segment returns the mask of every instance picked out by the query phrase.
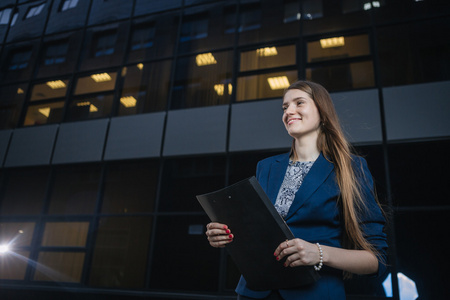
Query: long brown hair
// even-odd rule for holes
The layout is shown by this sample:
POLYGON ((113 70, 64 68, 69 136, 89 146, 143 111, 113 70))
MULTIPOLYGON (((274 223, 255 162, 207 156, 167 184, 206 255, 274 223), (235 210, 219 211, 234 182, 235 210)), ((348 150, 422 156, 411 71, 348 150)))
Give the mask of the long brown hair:
MULTIPOLYGON (((317 148, 328 160, 334 164, 337 183, 340 189, 340 206, 342 210, 345 228, 343 238, 343 247, 349 249, 359 249, 368 250, 379 258, 379 254, 373 246, 365 239, 359 223, 359 215, 366 208, 361 189, 361 175, 359 171, 355 172, 354 163, 352 156, 354 151, 344 135, 336 112, 331 98, 327 90, 319 84, 307 81, 297 81, 289 86, 285 91, 284 96, 288 90, 297 89, 307 93, 314 102, 319 112, 321 122, 319 136, 317 142, 317 148)), ((293 141, 291 153, 296 158, 295 145, 293 141)), ((350 273, 345 272, 346 277, 350 277, 350 273)))

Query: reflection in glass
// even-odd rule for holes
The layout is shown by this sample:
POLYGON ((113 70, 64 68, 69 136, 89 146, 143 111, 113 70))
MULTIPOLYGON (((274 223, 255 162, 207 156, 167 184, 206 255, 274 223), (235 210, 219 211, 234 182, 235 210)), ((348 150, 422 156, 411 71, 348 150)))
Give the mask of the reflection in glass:
POLYGON ((44 246, 77 247, 85 247, 89 226, 89 222, 47 222, 45 225, 45 229, 43 235, 41 245, 44 246))
POLYGON ((278 72, 247 76, 239 77, 237 83, 237 101, 242 101, 269 98, 281 98, 284 89, 297 80, 297 71, 288 71, 284 72, 278 72))
POLYGON ((46 168, 38 168, 34 169, 19 169, 10 171, 4 183, 3 197, 0 202, 0 211, 1 215, 36 215, 41 213, 43 201, 45 195, 49 170, 46 168))
POLYGON ((244 52, 241 53, 240 62, 240 71, 247 71, 260 69, 277 67, 291 65, 296 65, 296 49, 295 45, 290 45, 288 46, 283 46, 275 47, 275 46, 259 48, 258 49, 244 52))
POLYGON ((117 74, 117 72, 100 72, 102 73, 97 73, 87 76, 79 78, 75 90, 75 95, 79 95, 83 94, 101 92, 106 91, 110 91, 114 90, 117 74))
POLYGON ((39 281, 66 282, 80 283, 81 279, 85 255, 84 253, 76 252, 39 252, 38 261, 36 265, 36 271, 34 275, 34 280, 39 281))
POLYGON ((367 61, 363 62, 359 62, 327 66, 311 68, 306 68, 306 79, 312 81, 321 83, 326 88, 330 91, 348 90, 352 89, 372 87, 375 85, 373 66, 372 61, 367 61))
POLYGON ((118 115, 129 115, 139 113, 144 113, 148 112, 161 111, 165 109, 168 95, 171 65, 171 61, 163 61, 149 64, 138 63, 138 64, 125 67, 123 74, 124 74, 123 87, 121 93, 119 111, 118 115))
POLYGON ((152 224, 152 217, 106 217, 100 219, 98 230, 90 273, 89 286, 113 287, 128 288, 140 288, 144 287, 148 253, 152 224))
POLYGON ((159 164, 145 163, 137 163, 119 164, 110 166, 107 171, 104 188, 104 193, 102 209, 102 213, 128 213, 153 212, 154 205, 155 201, 159 170, 159 164))
POLYGON ((113 94, 101 94, 96 96, 83 98, 78 98, 72 102, 69 109, 69 113, 68 120, 71 121, 83 120, 100 118, 107 117, 111 115, 112 104, 114 96, 113 94))
POLYGON ((95 204, 97 199, 100 177, 100 166, 89 167, 85 166, 80 167, 76 166, 69 166, 55 170, 55 173, 53 187, 50 198, 50 204, 48 210, 48 214, 90 214, 94 213, 95 204))
POLYGON ((27 68, 31 57, 31 53, 32 53, 31 49, 22 49, 14 52, 12 54, 9 60, 9 63, 8 70, 13 71, 27 68))
POLYGON ((66 57, 68 50, 68 46, 69 48, 68 42, 58 42, 60 43, 56 43, 47 45, 45 52, 44 59, 44 64, 47 65, 60 64, 66 62, 66 57))
POLYGON ((8 244, 9 248, 13 250, 17 247, 25 247, 30 246, 33 235, 35 224, 34 222, 0 222, 0 245, 8 244))
POLYGON ((117 42, 117 34, 114 30, 113 32, 110 32, 98 34, 94 37, 93 42, 93 46, 91 50, 92 52, 92 57, 96 57, 110 55, 114 53, 116 44, 117 42))
POLYGON ((33 86, 30 101, 36 101, 49 99, 56 98, 60 98, 65 97, 69 80, 55 79, 41 84, 37 84, 33 86))
POLYGON ((171 108, 173 109, 217 105, 229 103, 230 96, 233 91, 231 84, 232 58, 232 52, 218 52, 214 53, 204 53, 191 57, 179 59, 176 71, 176 77, 173 89, 171 108))
POLYGON ((368 35, 364 34, 365 35, 349 36, 341 36, 326 38, 317 41, 307 42, 307 48, 308 62, 315 62, 338 59, 342 59, 359 56, 370 55, 370 51, 368 35))
POLYGON ((0 279, 15 280, 24 280, 26 271, 28 264, 28 259, 30 255, 30 251, 16 250, 16 251, 5 253, 0 255, 0 279))
POLYGON ((29 105, 24 122, 24 126, 42 125, 43 124, 58 123, 62 121, 63 113, 63 108, 64 104, 63 100, 58 102, 55 102, 37 105, 29 105))
POLYGON ((27 84, 20 84, 18 85, 12 85, 4 86, 0 88, 0 96, 1 94, 0 103, 0 129, 8 129, 15 128, 17 125, 19 117, 22 107, 27 89, 27 84))

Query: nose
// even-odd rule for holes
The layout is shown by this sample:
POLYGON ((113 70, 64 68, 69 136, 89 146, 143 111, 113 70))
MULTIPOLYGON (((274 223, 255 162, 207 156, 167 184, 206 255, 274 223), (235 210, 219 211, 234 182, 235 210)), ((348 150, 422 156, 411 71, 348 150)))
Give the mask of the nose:
POLYGON ((295 106, 291 104, 289 105, 288 105, 285 111, 286 114, 290 115, 295 113, 295 106))

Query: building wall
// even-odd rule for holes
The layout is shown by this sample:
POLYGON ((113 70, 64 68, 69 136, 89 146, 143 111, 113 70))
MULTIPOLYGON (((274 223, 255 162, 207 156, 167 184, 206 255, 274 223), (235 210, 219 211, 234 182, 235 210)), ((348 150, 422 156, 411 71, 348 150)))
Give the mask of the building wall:
MULTIPOLYGON (((399 272, 415 281, 420 298, 444 299, 449 294, 445 287, 448 263, 441 259, 450 198, 442 168, 450 163, 446 154, 450 147, 450 64, 448 60, 450 5, 439 1, 284 1, 272 0, 250 1, 140 1, 63 1, 9 1, 0 3, 0 240, 12 243, 13 252, 0 255, 0 295, 6 299, 60 299, 61 295, 74 298, 233 299, 239 272, 226 252, 210 248, 204 236, 207 217, 195 199, 196 195, 213 191, 253 175, 257 161, 268 156, 288 151, 291 141, 281 121, 281 89, 268 88, 269 79, 282 77, 290 82, 302 78, 319 82, 329 90, 345 133, 357 152, 366 157, 375 180, 380 201, 387 213, 390 250, 388 263, 391 274, 399 272), (341 36, 345 44, 327 48, 319 42, 330 43, 341 36), (107 81, 93 82, 93 74, 106 74, 107 81), (51 82, 60 84, 59 88, 49 88, 51 82)), ((398 297, 404 282, 394 276, 387 280, 393 287, 391 294, 383 289, 382 278, 355 278, 345 283, 350 299, 398 297)))

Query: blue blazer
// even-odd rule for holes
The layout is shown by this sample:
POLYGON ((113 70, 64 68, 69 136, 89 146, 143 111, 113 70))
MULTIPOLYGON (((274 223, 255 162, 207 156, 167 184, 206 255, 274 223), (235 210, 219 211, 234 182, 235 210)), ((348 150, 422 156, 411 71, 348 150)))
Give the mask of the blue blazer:
MULTIPOLYGON (((334 165, 321 154, 314 163, 298 191, 285 219, 295 237, 314 243, 336 247, 341 247, 342 234, 344 226, 338 201, 340 191, 335 179, 334 165)), ((374 198, 373 189, 373 181, 366 162, 363 158, 354 156, 354 166, 355 172, 362 184, 362 193, 365 198, 368 209, 360 217, 361 224, 366 239, 373 244, 384 258, 386 254, 387 244, 384 231, 385 219, 379 207, 374 198)), ((279 291, 283 298, 287 300, 302 299, 346 299, 343 281, 343 271, 324 266, 320 272, 321 277, 314 285, 292 289, 284 289, 279 291)), ((274 204, 283 181, 289 161, 289 153, 263 159, 258 163, 256 177, 264 190, 274 204)), ((271 291, 253 291, 247 287, 245 280, 242 276, 235 291, 241 295, 253 298, 263 298, 269 295, 271 291)), ((380 260, 378 274, 383 274, 387 267, 380 260)))

